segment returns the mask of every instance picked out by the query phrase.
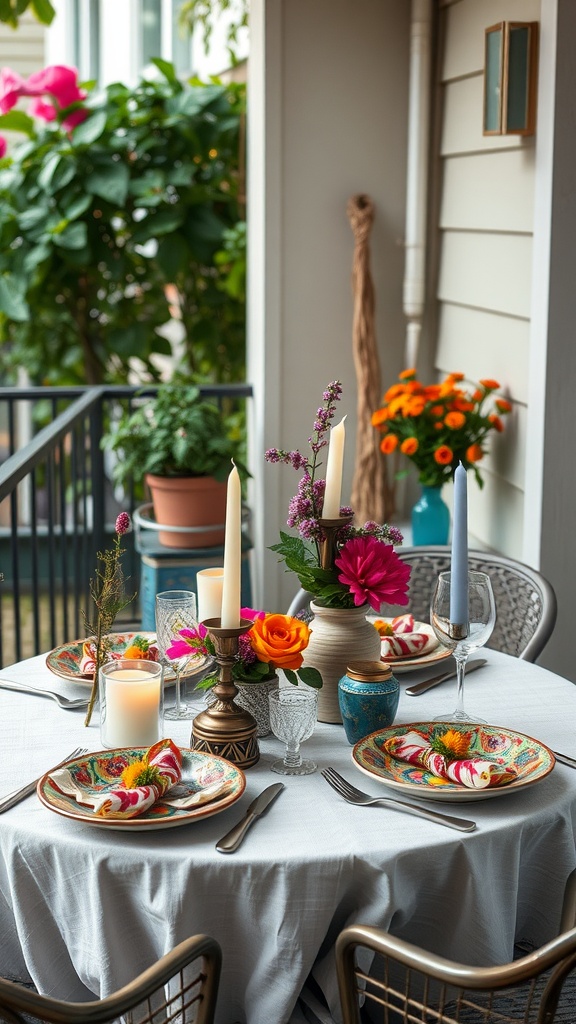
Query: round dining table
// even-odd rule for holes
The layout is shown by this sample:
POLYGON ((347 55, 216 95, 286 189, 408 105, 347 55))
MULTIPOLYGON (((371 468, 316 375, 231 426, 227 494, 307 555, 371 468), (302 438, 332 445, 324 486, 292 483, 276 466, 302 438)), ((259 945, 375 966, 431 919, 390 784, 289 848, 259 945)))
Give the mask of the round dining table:
MULTIPOLYGON (((261 760, 246 772, 246 790, 237 802, 220 813, 173 828, 129 833, 91 826, 59 815, 42 804, 35 793, 0 815, 0 975, 33 982, 40 992, 72 1001, 104 996, 130 980, 187 936, 205 932, 218 939, 224 955, 216 1024, 286 1024, 304 1020, 300 999, 315 1009, 319 1020, 340 1021, 333 945, 341 929, 352 923, 378 926, 437 953, 476 965, 510 961, 516 941, 538 946, 558 933, 565 881, 576 865, 576 769, 560 763, 537 783, 487 799, 458 803, 421 800, 421 805, 476 821, 476 829, 466 834, 385 806, 351 806, 329 787, 319 771, 329 766, 371 795, 399 795, 357 769, 342 726, 318 723, 302 752, 317 761, 318 772, 304 777, 279 777, 270 770, 283 747, 273 735, 260 740, 261 760), (267 785, 282 780, 286 787, 232 855, 216 852, 216 842, 244 815, 250 803, 267 785)), ((576 688, 571 682, 535 665, 486 649, 487 664, 467 679, 464 698, 470 712, 493 725, 518 731, 576 758, 576 688)), ((47 698, 0 689, 0 796, 46 772, 76 746, 101 750, 98 716, 85 728, 83 711, 64 711, 47 698)), ((401 694, 395 723, 426 722, 455 708, 455 680, 414 698, 405 694, 407 686, 434 673, 428 668, 399 676, 401 694)), ((2 670, 0 678, 53 689, 72 697, 87 693, 87 685, 57 678, 38 656, 2 670)), ((190 746, 190 721, 165 722, 165 734, 182 747, 190 746)))

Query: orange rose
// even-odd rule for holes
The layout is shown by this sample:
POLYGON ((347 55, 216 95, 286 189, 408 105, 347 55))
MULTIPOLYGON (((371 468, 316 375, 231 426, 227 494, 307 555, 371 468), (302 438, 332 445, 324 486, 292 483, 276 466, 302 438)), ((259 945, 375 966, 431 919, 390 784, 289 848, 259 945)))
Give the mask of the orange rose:
POLYGON ((468 448, 466 452, 466 458, 470 463, 474 463, 481 460, 484 454, 482 449, 480 445, 476 444, 471 444, 468 448))
POLYGON ((454 411, 456 412, 449 412, 446 416, 444 421, 447 427, 451 429, 459 429, 465 424, 466 418, 462 412, 454 411))
POLYGON ((310 629, 306 622, 282 614, 270 614, 261 619, 256 619, 248 635, 253 649, 260 661, 273 664, 276 668, 298 670, 302 665, 303 659, 302 652, 308 645, 310 634, 310 629))
POLYGON ((409 437, 402 442, 400 449, 402 453, 408 456, 412 456, 418 450, 419 444, 418 439, 414 437, 409 437))
POLYGON ((383 438, 380 444, 381 451, 385 454, 390 454, 396 450, 398 443, 398 439, 394 434, 389 434, 383 438))
POLYGON ((442 465, 449 465, 453 459, 453 453, 449 446, 445 445, 441 445, 434 453, 434 458, 437 464, 442 465))

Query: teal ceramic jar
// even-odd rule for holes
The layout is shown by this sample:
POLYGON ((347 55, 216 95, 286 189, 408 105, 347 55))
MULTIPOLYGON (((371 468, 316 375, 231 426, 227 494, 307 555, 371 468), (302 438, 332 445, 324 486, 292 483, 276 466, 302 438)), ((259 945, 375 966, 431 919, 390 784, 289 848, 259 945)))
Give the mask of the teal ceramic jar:
POLYGON ((399 703, 399 684, 389 665, 378 661, 357 661, 350 664, 345 675, 339 680, 338 689, 339 704, 346 735, 350 744, 354 744, 371 733, 387 727, 393 723, 399 703))

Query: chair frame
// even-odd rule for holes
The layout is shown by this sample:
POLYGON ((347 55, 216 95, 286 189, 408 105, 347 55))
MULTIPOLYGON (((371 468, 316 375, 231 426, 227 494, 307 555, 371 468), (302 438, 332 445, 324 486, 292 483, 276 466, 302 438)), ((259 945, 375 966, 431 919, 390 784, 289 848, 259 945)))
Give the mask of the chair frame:
POLYGON ((179 1024, 189 1019, 184 1013, 194 1004, 198 1006, 194 1024, 213 1024, 222 962, 221 949, 217 941, 206 935, 198 935, 185 940, 127 985, 103 999, 85 1002, 67 1002, 38 994, 8 980, 0 979, 0 1019, 12 1024, 27 1024, 22 1014, 31 1015, 39 1021, 49 1024, 110 1024, 127 1015, 127 1021, 133 1021, 130 1012, 156 994, 176 976, 180 977, 180 987, 177 998, 170 995, 162 1005, 148 1006, 148 1012, 134 1020, 134 1024, 167 1024, 172 1021, 179 1024), (184 979, 183 970, 196 960, 201 961, 193 979, 184 979), (158 1016, 165 1010, 166 1016, 158 1016), (198 991, 191 992, 198 986, 198 991))
POLYGON ((552 1024, 564 982, 576 965, 576 928, 551 941, 539 949, 509 964, 484 968, 472 967, 438 956, 377 929, 358 925, 348 927, 337 937, 336 958, 343 1024, 361 1024, 359 1001, 365 1000, 378 1007, 386 1024, 423 1021, 453 1024, 472 1019, 466 1014, 471 1009, 478 1013, 473 1019, 478 1022, 512 1024, 530 1020, 537 1024, 552 1024), (542 993, 532 1003, 533 991, 529 989, 526 1014, 535 1008, 537 1016, 519 1018, 515 1007, 513 1017, 504 1012, 490 999, 487 1005, 479 1006, 466 994, 472 992, 490 995, 538 979, 547 971, 551 971, 542 993), (367 949, 385 959, 384 980, 369 975, 355 964, 357 948, 367 949), (390 967, 392 963, 405 969, 405 986, 403 992, 390 967), (413 992, 414 981, 421 981, 422 985, 413 992))

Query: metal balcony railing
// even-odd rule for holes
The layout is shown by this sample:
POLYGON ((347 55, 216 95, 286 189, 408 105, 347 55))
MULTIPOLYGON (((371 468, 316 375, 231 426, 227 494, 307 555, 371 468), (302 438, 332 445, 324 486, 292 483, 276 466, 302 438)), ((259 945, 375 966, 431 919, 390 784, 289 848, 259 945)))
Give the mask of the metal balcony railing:
MULTIPOLYGON (((90 609, 89 586, 98 564, 98 552, 105 549, 114 533, 115 516, 122 508, 132 513, 141 496, 133 485, 127 494, 117 494, 111 482, 100 442, 111 412, 133 405, 137 395, 154 395, 156 387, 101 386, 79 388, 0 388, 0 570, 4 578, 0 585, 0 668, 85 635, 84 616, 90 609)), ((253 393, 249 384, 202 386, 202 394, 240 410, 253 393)), ((141 564, 130 534, 124 538, 126 576, 130 578, 130 590, 137 590, 141 564)), ((130 604, 116 628, 139 627, 138 605, 130 604)))

